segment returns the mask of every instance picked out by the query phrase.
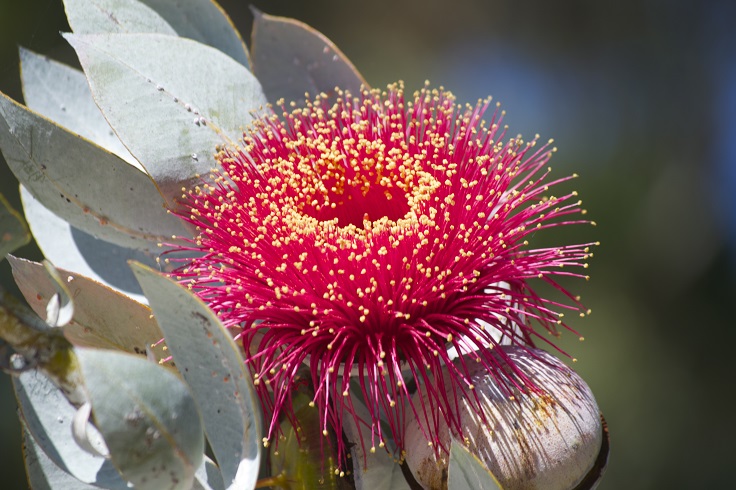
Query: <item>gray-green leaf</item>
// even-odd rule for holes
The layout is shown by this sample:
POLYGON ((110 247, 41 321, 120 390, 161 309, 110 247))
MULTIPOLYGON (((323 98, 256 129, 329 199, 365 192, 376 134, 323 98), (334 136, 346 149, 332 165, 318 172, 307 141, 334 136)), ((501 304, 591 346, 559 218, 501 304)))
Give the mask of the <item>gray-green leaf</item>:
POLYGON ((495 478, 479 459, 472 454, 461 444, 456 439, 451 443, 450 457, 448 471, 448 488, 455 490, 475 490, 479 489, 490 490, 502 490, 502 488, 495 478))
POLYGON ((21 185, 21 197, 25 215, 36 242, 46 258, 60 268, 76 272, 112 288, 144 304, 146 300, 127 263, 128 260, 137 260, 155 266, 156 262, 152 254, 115 245, 96 238, 74 227, 47 209, 21 185))
POLYGON ((253 71, 264 87, 268 100, 274 103, 280 98, 284 98, 287 103, 293 101, 301 105, 305 99, 305 91, 313 97, 323 92, 329 96, 334 95, 335 87, 349 91, 354 95, 358 95, 362 84, 368 89, 368 84, 349 60, 328 38, 308 25, 293 19, 268 15, 255 11, 251 45, 251 56, 253 71))
POLYGON ((76 50, 89 81, 94 98, 106 118, 125 145, 144 166, 168 201, 175 201, 181 194, 183 188, 199 181, 198 175, 206 176, 215 164, 214 154, 218 145, 238 143, 242 136, 242 129, 252 118, 251 112, 267 103, 259 83, 245 67, 216 49, 191 40, 156 34, 107 34, 103 35, 65 35, 76 50))
POLYGON ((131 265, 148 299, 165 338, 169 350, 177 367, 190 387, 203 415, 205 430, 221 471, 226 489, 248 490, 254 488, 259 469, 261 446, 261 420, 250 375, 247 371, 239 349, 226 329, 206 305, 189 291, 168 278, 139 264, 131 265))
POLYGON ((195 475, 195 481, 192 490, 225 490, 224 484, 222 480, 222 476, 218 467, 210 458, 205 455, 203 463, 200 466, 195 475))
POLYGON ((170 35, 176 35, 176 31, 155 11, 137 0, 63 0, 69 25, 76 34, 121 33, 158 33, 170 35))
POLYGON ((68 324, 71 320, 74 314, 74 304, 69 290, 60 275, 58 270, 49 262, 45 260, 42 265, 47 280, 51 285, 53 289, 46 304, 46 323, 51 327, 62 327, 68 324))
MULTIPOLYGON (((385 448, 378 447, 373 453, 369 451, 370 447, 363 447, 370 444, 372 435, 370 428, 364 424, 356 424, 352 417, 345 417, 343 429, 345 436, 351 447, 351 451, 354 468, 354 478, 356 490, 384 489, 389 490, 409 490, 409 486, 404 477, 400 466, 385 448)), ((353 394, 351 402, 356 414, 363 420, 370 420, 370 415, 363 401, 353 394)))
MULTIPOLYGON (((70 490, 99 490, 100 486, 94 486, 83 482, 77 479, 56 465, 53 461, 38 445, 26 429, 23 433, 23 455, 28 478, 28 482, 31 490, 55 490, 59 489, 70 490)), ((127 487, 123 486, 118 488, 124 489, 127 487)))
POLYGON ((27 226, 21 215, 14 209, 10 205, 2 194, 0 194, 0 261, 4 259, 5 255, 24 245, 30 241, 31 236, 27 226))
POLYGON ((21 64, 21 78, 24 100, 27 107, 63 127, 93 142, 143 171, 143 169, 114 133, 95 103, 85 77, 81 71, 62 64, 23 48, 19 49, 21 64))
MULTIPOLYGON (((79 274, 60 269, 61 274, 74 299, 75 313, 71 322, 64 327, 64 334, 71 343, 77 346, 119 350, 144 356, 147 348, 151 348, 158 360, 169 356, 160 345, 152 349, 150 345, 164 338, 149 308, 91 279, 79 274)), ((55 291, 53 285, 45 273, 42 264, 10 256, 9 260, 13 270, 14 278, 29 305, 39 314, 43 314, 47 302, 55 291)))
POLYGON ((95 424, 105 439, 113 463, 123 477, 140 490, 191 489, 195 473, 202 461, 204 449, 204 437, 200 415, 187 387, 175 374, 155 363, 140 357, 113 351, 96 349, 76 348, 76 352, 80 363, 92 408, 95 424))
POLYGON ((249 63, 247 51, 243 41, 231 20, 220 6, 212 0, 140 0, 141 3, 145 4, 154 10, 174 28, 179 36, 189 38, 214 47, 226 54, 245 66, 249 68, 249 63))
MULTIPOLYGON (((70 404, 63 393, 38 371, 27 371, 13 378, 13 382, 20 411, 20 415, 27 433, 33 436, 26 440, 26 449, 29 449, 28 442, 34 443, 32 457, 38 457, 39 453, 60 472, 72 476, 78 481, 92 484, 111 489, 126 490, 128 486, 111 463, 102 457, 91 455, 80 448, 72 438, 71 422, 77 409, 70 404)), ((56 478, 54 469, 42 459, 43 464, 40 469, 43 473, 56 478)), ((54 486, 50 488, 70 488, 66 486, 54 486)), ((57 476, 61 480, 67 481, 61 476, 57 476)), ((29 475, 33 475, 29 467, 29 475)), ((31 465, 27 459, 26 464, 31 465)))
POLYGON ((150 177, 102 148, 38 115, 0 93, 0 145, 8 165, 20 182, 47 208, 73 225, 99 238, 122 246, 144 250, 157 250, 157 243, 171 240, 171 235, 187 234, 182 220, 168 213, 161 197, 150 177))

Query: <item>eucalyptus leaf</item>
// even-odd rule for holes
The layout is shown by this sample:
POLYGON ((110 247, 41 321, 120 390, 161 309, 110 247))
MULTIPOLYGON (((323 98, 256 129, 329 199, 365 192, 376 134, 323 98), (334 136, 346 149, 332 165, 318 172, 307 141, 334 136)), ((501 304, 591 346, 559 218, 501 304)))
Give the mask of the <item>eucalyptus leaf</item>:
MULTIPOLYGON (((48 460, 61 471, 72 475, 76 480, 105 488, 127 490, 127 484, 121 477, 110 461, 98 456, 93 456, 78 446, 72 437, 71 424, 77 409, 68 402, 64 394, 38 371, 29 371, 12 378, 21 417, 27 433, 31 435, 35 449, 39 449, 48 460)), ((99 446, 105 446, 99 433, 92 432, 91 442, 99 446)), ((67 488, 67 486, 56 487, 52 488, 67 488)), ((49 465, 44 464, 42 470, 49 465)))
POLYGON ((19 53, 21 64, 21 78, 24 100, 27 107, 38 114, 75 133, 116 155, 140 170, 144 170, 114 133, 95 103, 85 77, 81 71, 55 61, 26 49, 20 48, 19 53))
POLYGON ((70 322, 74 313, 74 304, 69 291, 54 266, 49 261, 43 261, 43 268, 47 277, 55 291, 51 295, 46 307, 46 323, 51 327, 62 327, 70 322))
POLYGON ((127 264, 127 260, 136 260, 153 265, 157 264, 152 255, 140 251, 122 247, 100 240, 74 227, 47 209, 28 192, 22 185, 21 196, 26 219, 36 241, 44 256, 58 267, 84 275, 110 287, 144 304, 147 302, 127 264))
POLYGON ((153 9, 173 27, 179 36, 189 38, 211 46, 218 49, 243 65, 249 67, 248 53, 243 41, 234 25, 223 9, 215 2, 211 0, 138 0, 153 9))
POLYGON ((158 33, 170 35, 176 35, 176 31, 155 11, 137 0, 63 0, 69 25, 76 34, 121 33, 158 33))
POLYGON ((82 482, 63 470, 48 457, 33 439, 33 437, 27 431, 23 431, 23 456, 28 477, 28 481, 31 490, 56 490, 60 489, 69 490, 97 490, 101 488, 82 482))
POLYGON ((367 83, 354 66, 332 41, 308 25, 293 19, 268 15, 254 9, 254 21, 251 45, 251 56, 253 72, 262 83, 268 100, 273 103, 282 97, 288 102, 294 101, 301 106, 305 100, 305 91, 313 97, 323 92, 329 96, 334 95, 336 87, 349 91, 354 95, 358 95, 362 86, 369 88, 367 83))
POLYGON ((450 457, 448 471, 448 488, 455 490, 475 490, 479 489, 490 490, 503 490, 495 478, 477 457, 472 454, 461 444, 457 440, 453 440, 450 451, 450 457))
MULTIPOLYGON (((74 300, 75 312, 71 322, 64 327, 64 334, 75 346, 92 347, 124 351, 141 355, 145 354, 147 348, 151 349, 157 361, 168 356, 161 346, 151 346, 164 337, 152 316, 150 309, 126 296, 102 284, 80 274, 59 269, 74 300)), ((42 264, 10 256, 9 259, 15 280, 29 305, 38 313, 43 314, 46 303, 55 290, 53 285, 45 273, 42 264)))
POLYGON ((133 270, 149 300, 175 364, 192 390, 194 398, 201 410, 208 439, 221 471, 225 487, 234 490, 251 490, 255 485, 259 471, 261 447, 261 419, 250 375, 247 371, 239 349, 230 334, 207 306, 189 291, 170 279, 140 264, 131 264, 133 270))
POLYGON ((183 221, 165 209, 164 202, 149 176, 103 149, 36 114, 0 93, 0 145, 8 165, 18 179, 44 206, 76 227, 96 237, 122 246, 144 250, 158 250, 158 242, 171 242, 171 236, 187 234, 183 221))
POLYGON ((22 216, 14 209, 10 205, 2 194, 0 194, 0 262, 4 258, 6 254, 10 253, 29 242, 31 237, 29 230, 22 216))
POLYGON ((195 474, 195 480, 192 490, 223 490, 225 489, 221 474, 219 469, 215 463, 210 458, 205 455, 203 463, 200 466, 195 474))
POLYGON ((78 408, 72 421, 72 436, 76 443, 85 451, 95 456, 99 456, 107 458, 109 455, 109 450, 100 435, 99 444, 95 444, 92 439, 90 432, 94 432, 95 435, 99 435, 99 431, 96 430, 91 422, 92 410, 91 402, 87 401, 78 408))
POLYGON ((242 129, 252 118, 251 112, 266 104, 259 82, 246 68, 218 50, 191 40, 156 34, 125 34, 79 35, 66 34, 66 38, 75 49, 89 81, 95 100, 108 121, 126 146, 144 166, 170 204, 180 197, 182 188, 197 182, 215 166, 214 154, 218 145, 235 144, 242 138, 242 129))
POLYGON ((92 408, 95 424, 105 439, 113 463, 123 476, 139 490, 190 489, 193 483, 195 472, 202 462, 204 446, 201 417, 186 385, 174 374, 156 363, 125 353, 96 349, 77 348, 76 352, 80 363, 92 408))
MULTIPOLYGON (((371 444, 371 433, 370 426, 363 424, 356 424, 352 417, 345 417, 343 429, 345 436, 351 448, 351 453, 353 464, 353 474, 357 490, 385 489, 390 490, 409 490, 410 488, 403 474, 400 466, 388 452, 386 448, 378 447, 372 452, 369 447, 364 446, 371 444)), ((355 394, 351 394, 351 403, 356 415, 363 420, 370 420, 370 414, 362 401, 355 394)))

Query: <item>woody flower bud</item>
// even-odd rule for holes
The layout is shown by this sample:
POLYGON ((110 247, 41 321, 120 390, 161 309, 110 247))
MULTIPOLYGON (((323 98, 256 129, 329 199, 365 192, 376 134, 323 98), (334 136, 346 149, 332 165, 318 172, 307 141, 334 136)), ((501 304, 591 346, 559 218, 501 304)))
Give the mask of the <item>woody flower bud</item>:
MULTIPOLYGON (((457 397, 458 387, 450 385, 448 371, 444 372, 446 393, 438 395, 457 398, 457 413, 452 417, 462 428, 462 436, 448 426, 444 417, 429 413, 424 424, 415 419, 407 425, 405 461, 415 477, 427 490, 447 489, 448 456, 427 443, 421 426, 435 427, 440 446, 450 447, 451 437, 459 438, 492 472, 504 490, 567 490, 577 488, 589 489, 600 477, 607 458, 607 442, 597 404, 590 389, 578 375, 545 351, 512 346, 498 347, 515 367, 493 374, 480 364, 469 363, 469 386, 463 390, 467 396, 457 397), (528 386, 540 387, 543 391, 527 390, 528 386), (509 393, 507 386, 517 386, 509 393), (576 487, 585 480, 585 486, 576 487)), ((414 395, 411 403, 422 408, 428 404, 425 396, 414 395)))

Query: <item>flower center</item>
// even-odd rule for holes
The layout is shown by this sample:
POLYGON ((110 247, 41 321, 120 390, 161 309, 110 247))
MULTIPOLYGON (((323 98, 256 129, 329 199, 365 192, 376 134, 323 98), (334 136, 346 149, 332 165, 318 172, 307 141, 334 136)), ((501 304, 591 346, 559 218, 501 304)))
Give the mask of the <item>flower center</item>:
POLYGON ((291 134, 282 127, 265 128, 266 141, 253 141, 256 147, 260 144, 267 156, 258 165, 260 172, 267 177, 270 190, 269 200, 277 200, 280 212, 285 211, 303 225, 313 219, 317 222, 306 226, 312 231, 314 225, 348 231, 359 231, 381 225, 386 226, 404 225, 417 219, 422 213, 418 204, 426 200, 440 184, 423 166, 424 155, 410 151, 405 132, 404 122, 399 120, 370 121, 360 106, 347 109, 336 105, 325 113, 321 108, 313 108, 307 121, 298 112, 285 115, 297 131, 291 134), (266 145, 278 139, 278 151, 266 145), (311 131, 298 131, 306 126, 311 126, 311 131))
POLYGON ((332 186, 322 195, 324 204, 320 206, 318 203, 305 203, 301 211, 305 214, 323 222, 335 220, 340 228, 352 225, 359 229, 364 227, 367 222, 385 218, 394 222, 406 216, 410 209, 406 191, 393 186, 365 180, 356 182, 347 178, 342 187, 332 186))

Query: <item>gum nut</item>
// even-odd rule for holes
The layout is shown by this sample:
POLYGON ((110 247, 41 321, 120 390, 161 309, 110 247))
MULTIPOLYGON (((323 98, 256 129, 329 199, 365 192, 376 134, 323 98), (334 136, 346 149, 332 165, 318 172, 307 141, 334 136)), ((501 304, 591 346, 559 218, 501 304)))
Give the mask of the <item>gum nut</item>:
MULTIPOLYGON (((608 439, 604 435, 604 425, 591 390, 579 376, 555 357, 545 351, 514 346, 496 347, 502 350, 524 375, 546 391, 546 395, 517 393, 512 400, 498 385, 496 381, 481 364, 466 357, 471 382, 486 415, 486 424, 481 419, 471 392, 459 399, 461 425, 465 433, 451 435, 444 418, 440 417, 438 434, 441 445, 449 450, 452 437, 456 437, 487 466, 505 490, 529 490, 533 489, 558 490, 593 488, 602 475, 608 457, 608 439)), ((442 451, 437 459, 433 446, 429 446, 417 420, 412 418, 407 425, 405 444, 405 460, 414 477, 426 490, 447 489, 448 454, 442 451)), ((448 400, 454 398, 448 374, 444 372, 448 400)), ((415 394, 413 401, 414 407, 422 407, 421 402, 415 394)), ((499 362, 503 362, 498 355, 494 353, 499 362)))

